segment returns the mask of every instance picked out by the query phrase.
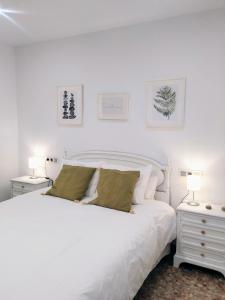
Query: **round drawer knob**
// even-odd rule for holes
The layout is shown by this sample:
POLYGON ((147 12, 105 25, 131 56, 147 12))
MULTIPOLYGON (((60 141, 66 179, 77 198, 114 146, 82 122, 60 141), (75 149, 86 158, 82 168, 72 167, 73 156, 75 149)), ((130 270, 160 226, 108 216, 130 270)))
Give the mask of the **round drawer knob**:
POLYGON ((23 185, 20 187, 24 188, 26 186, 23 185))
POLYGON ((207 233, 203 230, 202 229, 201 234, 205 235, 207 233))
POLYGON ((201 257, 205 257, 205 254, 201 253, 201 257))
POLYGON ((204 247, 205 245, 205 243, 203 242, 201 242, 201 246, 204 247))
POLYGON ((202 219, 202 223, 205 224, 206 222, 206 220, 204 219, 202 219))

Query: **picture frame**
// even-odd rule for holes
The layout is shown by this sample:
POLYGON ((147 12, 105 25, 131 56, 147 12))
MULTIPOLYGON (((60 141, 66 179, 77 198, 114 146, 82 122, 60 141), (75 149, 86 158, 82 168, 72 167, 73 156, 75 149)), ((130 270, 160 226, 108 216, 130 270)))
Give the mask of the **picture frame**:
POLYGON ((83 119, 83 86, 81 85, 75 85, 73 86, 59 86, 58 89, 58 121, 59 125, 78 126, 82 125, 83 119))
POLYGON ((147 127, 156 128, 182 128, 184 125, 185 101, 186 85, 186 78, 177 78, 179 79, 158 80, 147 82, 145 83, 146 89, 146 103, 147 101, 146 123, 147 127))
POLYGON ((101 93, 97 95, 97 103, 98 109, 97 113, 100 120, 128 120, 129 108, 129 95, 125 93, 101 93))

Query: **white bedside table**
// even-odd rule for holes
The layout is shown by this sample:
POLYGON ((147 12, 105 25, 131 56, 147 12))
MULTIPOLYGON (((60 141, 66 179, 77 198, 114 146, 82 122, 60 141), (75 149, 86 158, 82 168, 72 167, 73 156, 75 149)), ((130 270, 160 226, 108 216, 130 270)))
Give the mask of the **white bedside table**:
POLYGON ((181 203, 177 209, 177 247, 174 259, 174 266, 177 267, 184 262, 193 264, 219 271, 225 276, 225 212, 221 210, 222 206, 211 204, 212 208, 211 210, 206 209, 205 204, 201 204, 198 206, 191 206, 185 203, 181 203))
POLYGON ((16 196, 37 190, 42 188, 47 187, 51 185, 51 180, 43 178, 39 178, 31 179, 30 176, 21 176, 23 177, 19 177, 11 179, 11 195, 12 197, 16 197, 16 196))

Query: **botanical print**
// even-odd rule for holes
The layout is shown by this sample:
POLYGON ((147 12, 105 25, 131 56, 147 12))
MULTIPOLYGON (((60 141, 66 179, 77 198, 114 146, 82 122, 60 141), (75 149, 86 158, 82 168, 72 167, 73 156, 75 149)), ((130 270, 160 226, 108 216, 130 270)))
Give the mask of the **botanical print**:
POLYGON ((154 81, 146 83, 147 109, 147 126, 151 127, 160 128, 172 128, 179 127, 183 126, 184 116, 184 111, 185 89, 185 79, 174 79, 172 80, 158 81, 154 81))
POLYGON ((81 125, 82 123, 82 86, 73 86, 71 87, 59 87, 58 90, 58 119, 60 124, 65 125, 81 125))
POLYGON ((63 111, 62 118, 65 119, 75 119, 76 117, 75 111, 75 107, 74 94, 72 93, 69 93, 66 89, 63 94, 63 106, 62 104, 63 111), (70 94, 70 96, 68 95, 70 94))
POLYGON ((115 93, 111 94, 106 93, 102 94, 98 94, 98 115, 99 119, 110 120, 127 120, 128 118, 129 97, 128 94, 119 94, 115 93))
POLYGON ((158 89, 154 98, 155 104, 154 103, 154 108, 165 117, 169 120, 171 115, 174 113, 176 105, 176 91, 172 89, 172 87, 166 85, 159 88, 159 91, 158 89))

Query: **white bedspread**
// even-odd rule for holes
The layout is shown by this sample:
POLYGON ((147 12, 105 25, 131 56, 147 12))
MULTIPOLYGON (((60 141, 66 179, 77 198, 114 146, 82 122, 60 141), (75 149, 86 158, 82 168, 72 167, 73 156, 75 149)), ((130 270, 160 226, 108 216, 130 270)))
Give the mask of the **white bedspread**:
POLYGON ((146 204, 135 206, 135 215, 90 205, 82 205, 58 198, 47 196, 43 196, 37 191, 0 203, 0 300, 125 300, 133 298, 165 247, 175 236, 175 211, 165 203, 158 201, 146 201, 146 204))

